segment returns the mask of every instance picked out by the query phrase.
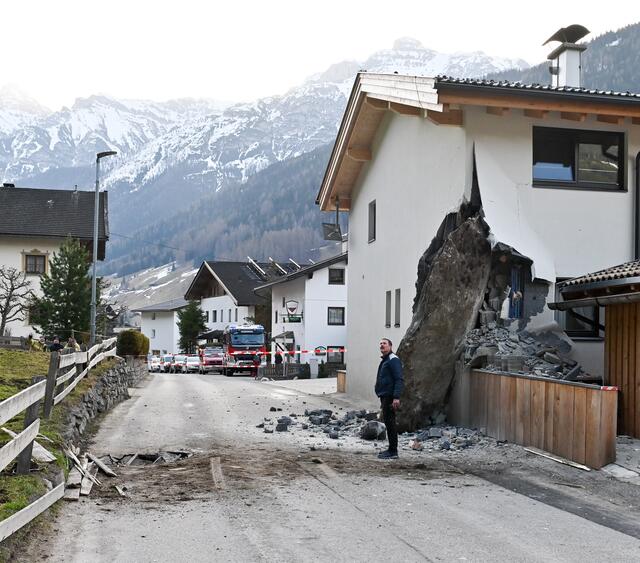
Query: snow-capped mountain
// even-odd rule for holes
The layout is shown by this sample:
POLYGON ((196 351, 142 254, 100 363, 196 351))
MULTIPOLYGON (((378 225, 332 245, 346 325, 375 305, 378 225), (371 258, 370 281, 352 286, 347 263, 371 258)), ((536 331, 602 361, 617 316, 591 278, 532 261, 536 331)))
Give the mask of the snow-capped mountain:
POLYGON ((131 232, 133 223, 137 228, 152 223, 169 210, 185 209, 203 195, 243 182, 270 164, 306 153, 333 140, 356 72, 362 68, 372 72, 398 72, 428 75, 442 74, 475 77, 512 67, 523 68, 529 66, 524 61, 492 57, 479 53, 442 54, 424 47, 416 40, 406 38, 396 41, 392 48, 377 52, 362 63, 352 61, 340 62, 284 94, 224 108, 209 101, 181 100, 164 103, 118 100, 102 95, 77 100, 73 107, 46 114, 35 108, 19 123, 0 96, 0 121, 15 122, 17 126, 0 128, 0 169, 4 180, 26 185, 58 187, 90 187, 95 153, 100 150, 115 149, 119 157, 107 160, 103 183, 110 191, 110 220, 114 231, 131 232))

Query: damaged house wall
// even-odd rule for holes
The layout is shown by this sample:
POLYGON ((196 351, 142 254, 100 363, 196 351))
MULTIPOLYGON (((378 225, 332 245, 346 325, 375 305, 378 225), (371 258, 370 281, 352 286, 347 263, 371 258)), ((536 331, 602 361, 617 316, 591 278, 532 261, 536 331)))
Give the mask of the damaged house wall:
MULTIPOLYGON (((544 120, 529 118, 516 109, 497 117, 487 114, 484 107, 464 107, 464 127, 437 126, 424 119, 387 113, 372 148, 373 158, 364 168, 351 195, 349 246, 351 276, 348 291, 350 313, 348 331, 349 364, 347 390, 353 396, 374 400, 373 385, 378 362, 377 343, 380 336, 390 336, 397 348, 411 321, 418 263, 447 214, 460 208, 466 188, 471 186, 471 154, 475 145, 480 189, 493 245, 501 242, 533 260, 533 275, 525 281, 524 309, 535 312, 525 322, 529 329, 547 327, 554 322, 553 312, 540 305, 540 300, 553 298, 556 277, 569 277, 628 260, 633 252, 633 157, 640 148, 640 131, 627 125, 616 126, 597 122, 592 115, 583 122, 568 122, 552 111, 544 120), (627 174, 629 191, 624 192, 604 192, 532 187, 532 128, 540 126, 626 131, 628 150, 627 174), (400 326, 385 327, 385 292, 400 289, 402 297, 400 326), (377 207, 377 238, 371 244, 367 239, 367 205, 374 199, 377 207)), ((602 351, 602 342, 573 341, 573 356, 596 358, 602 351)))
POLYGON ((372 407, 377 403, 373 389, 379 360, 378 343, 382 336, 391 337, 396 348, 411 323, 418 262, 447 213, 458 210, 463 199, 465 186, 471 186, 467 168, 459 164, 466 160, 464 129, 457 127, 439 127, 424 119, 387 113, 372 146, 374 157, 363 169, 352 195, 353 204, 349 216, 349 273, 348 296, 349 318, 347 328, 348 367, 347 390, 350 395, 369 401, 372 407), (377 221, 375 242, 368 242, 368 204, 376 199, 377 221), (391 326, 385 326, 385 303, 387 290, 392 292, 391 326), (398 288, 400 292, 399 326, 395 326, 395 292, 398 288))

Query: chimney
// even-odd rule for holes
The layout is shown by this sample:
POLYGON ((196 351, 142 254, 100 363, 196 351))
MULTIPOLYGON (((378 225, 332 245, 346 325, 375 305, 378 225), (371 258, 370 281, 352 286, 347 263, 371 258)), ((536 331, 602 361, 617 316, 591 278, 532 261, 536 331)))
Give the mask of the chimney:
POLYGON ((6 183, 6 182, 2 184, 3 189, 4 188, 15 188, 15 184, 13 183, 6 183))
POLYGON ((581 39, 591 32, 583 26, 575 24, 564 28, 561 28, 548 39, 543 45, 553 41, 560 42, 560 45, 553 50, 547 57, 551 62, 549 69, 552 76, 552 87, 581 87, 581 58, 582 52, 586 50, 587 46, 576 43, 581 39))

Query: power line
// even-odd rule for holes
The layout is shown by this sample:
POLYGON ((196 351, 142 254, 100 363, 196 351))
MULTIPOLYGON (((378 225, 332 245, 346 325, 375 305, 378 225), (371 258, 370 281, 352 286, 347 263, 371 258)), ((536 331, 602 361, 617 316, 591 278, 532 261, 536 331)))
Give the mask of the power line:
POLYGON ((171 246, 160 243, 155 242, 142 239, 138 237, 134 237, 110 231, 110 234, 124 238, 138 241, 153 245, 160 247, 168 248, 174 250, 185 252, 190 252, 184 249, 171 246))

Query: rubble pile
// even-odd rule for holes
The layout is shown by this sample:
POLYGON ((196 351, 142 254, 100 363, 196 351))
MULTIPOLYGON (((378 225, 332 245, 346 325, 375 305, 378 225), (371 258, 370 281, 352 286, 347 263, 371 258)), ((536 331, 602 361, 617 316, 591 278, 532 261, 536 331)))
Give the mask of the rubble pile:
POLYGON ((571 381, 594 381, 598 379, 585 372, 577 362, 566 355, 572 350, 568 343, 553 332, 531 333, 524 331, 517 332, 491 322, 484 326, 469 331, 466 336, 466 346, 464 354, 465 364, 470 367, 482 368, 494 371, 507 371, 513 373, 526 374, 571 381))
MULTIPOLYGON (((351 410, 341 415, 329 409, 305 410, 304 415, 292 414, 275 418, 266 417, 256 428, 263 428, 265 433, 286 432, 294 429, 308 432, 312 435, 323 435, 334 440, 350 438, 362 443, 367 442, 384 442, 387 438, 385 425, 378 420, 379 412, 364 410, 351 410)), ((485 445, 491 443, 482 431, 444 425, 444 414, 439 414, 437 424, 412 432, 398 434, 399 447, 403 450, 428 451, 453 451, 462 450, 475 445, 485 445)))

